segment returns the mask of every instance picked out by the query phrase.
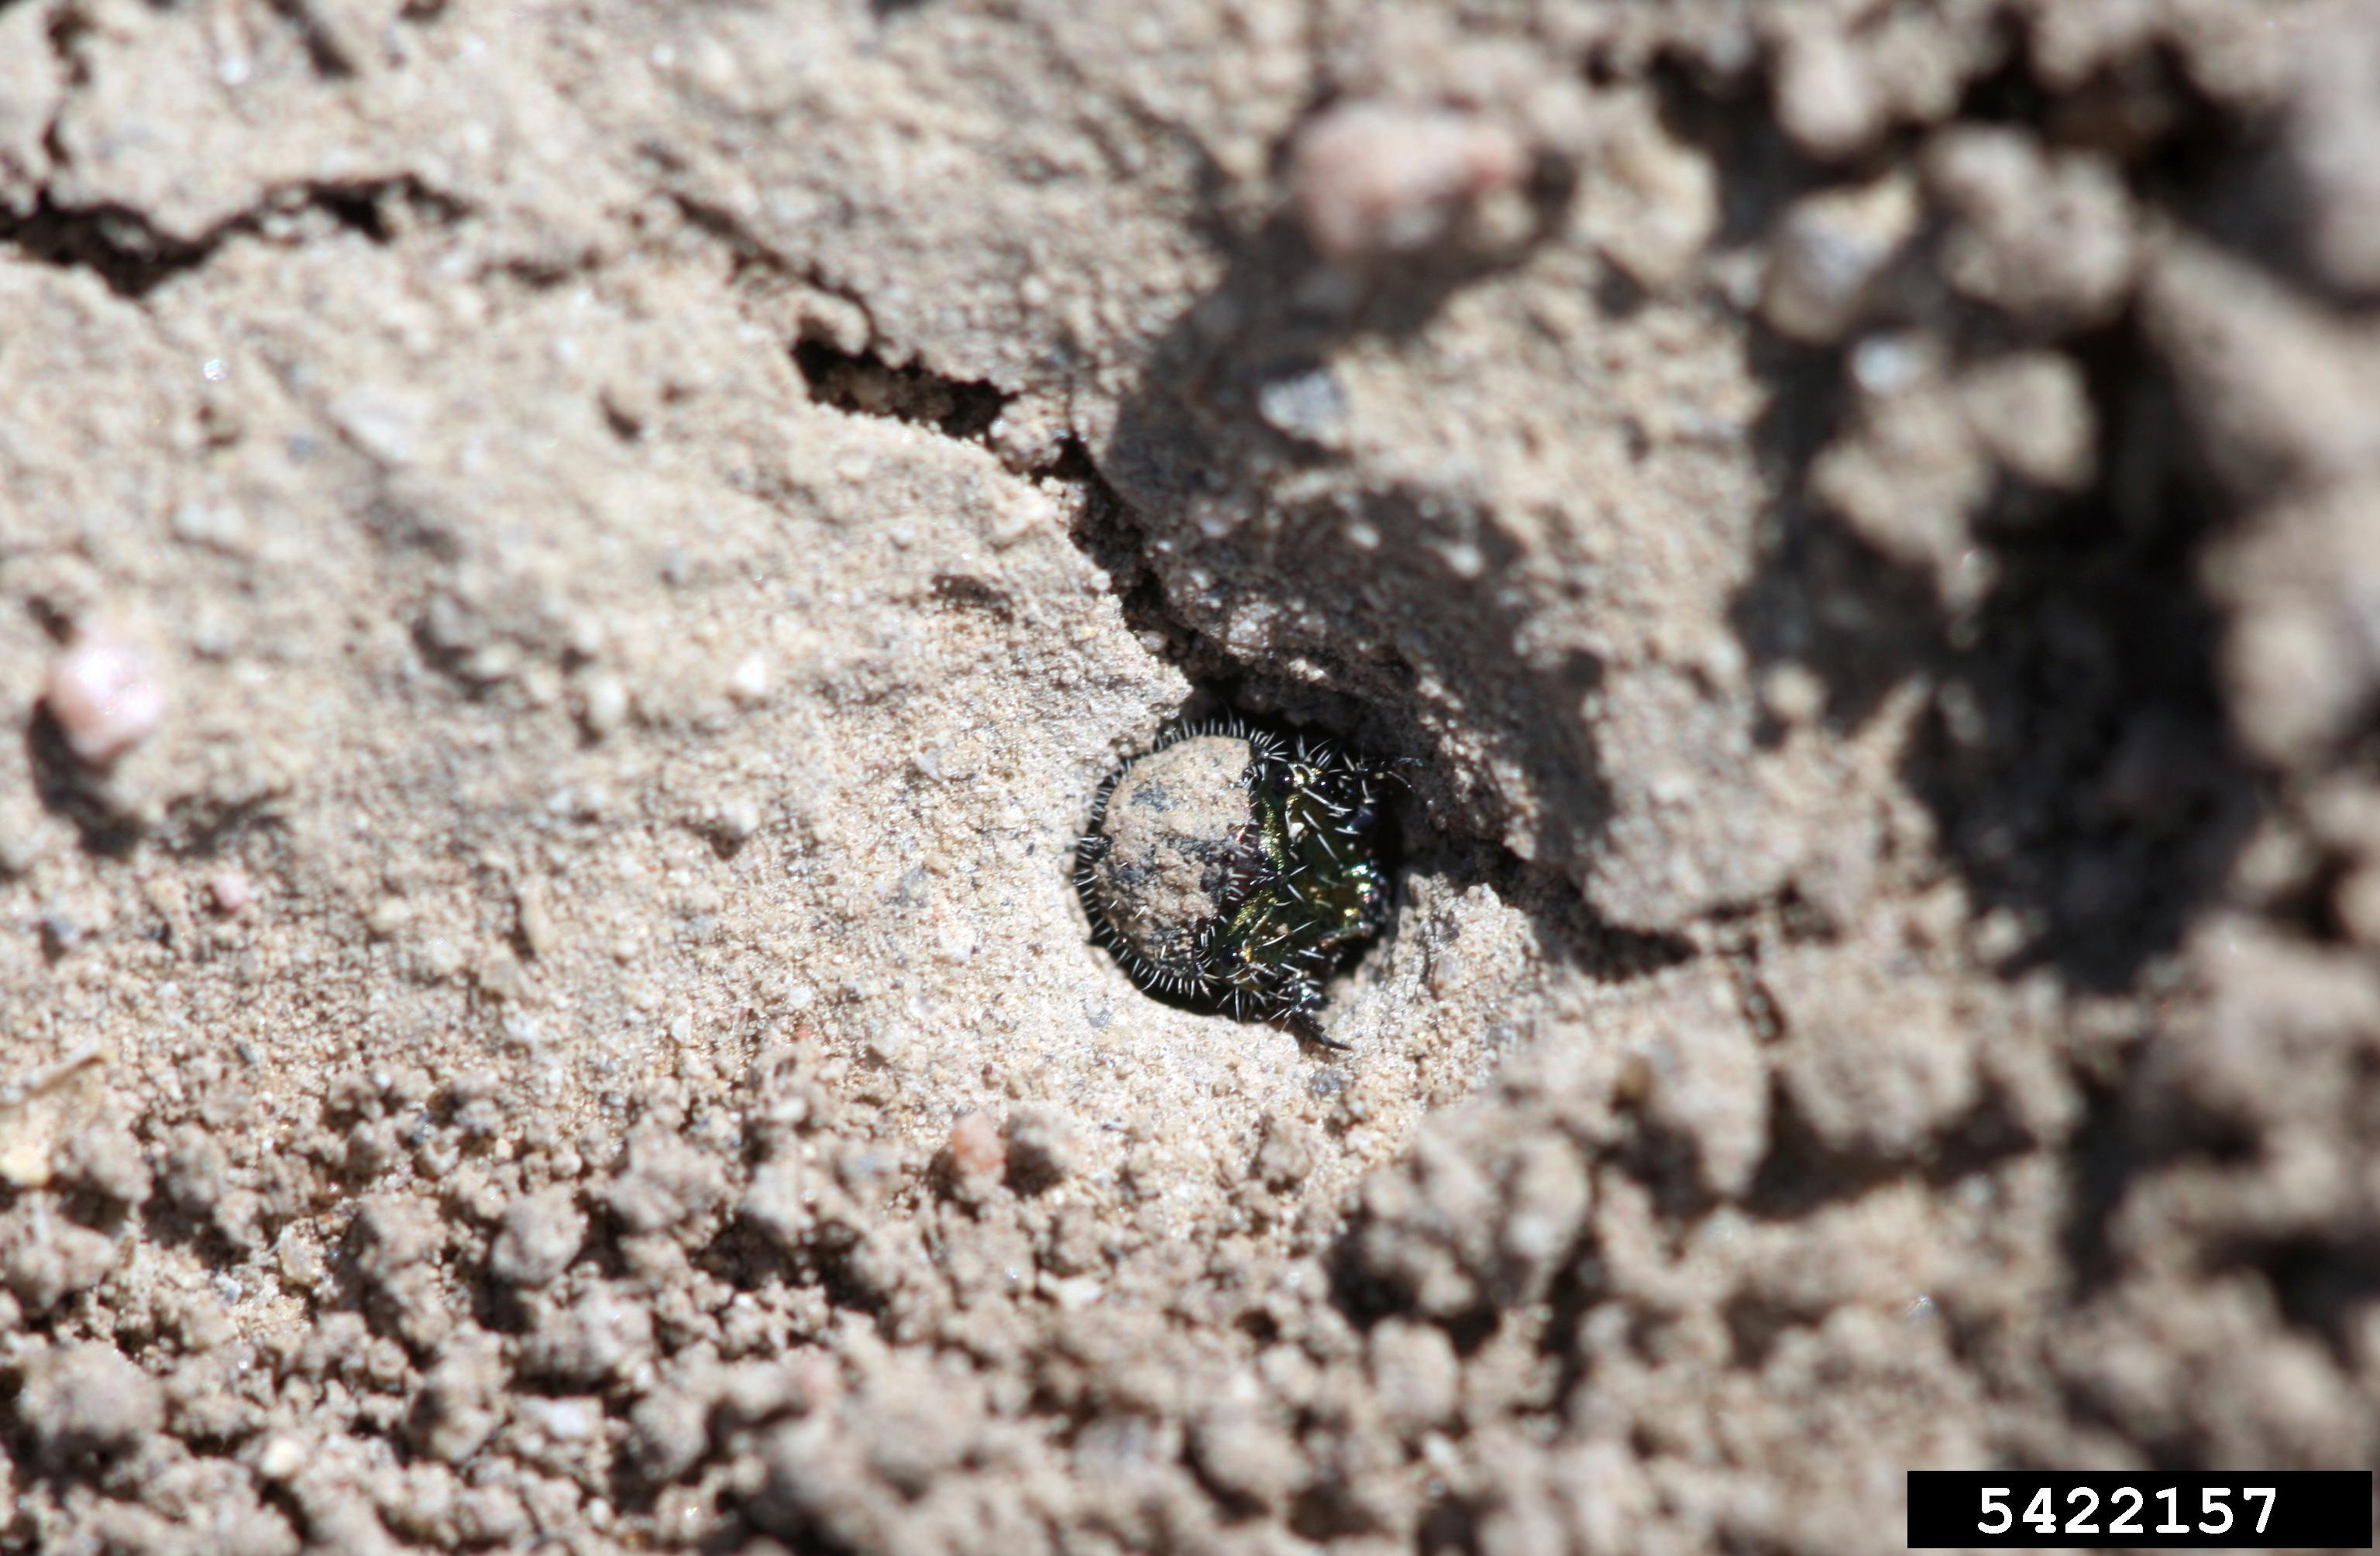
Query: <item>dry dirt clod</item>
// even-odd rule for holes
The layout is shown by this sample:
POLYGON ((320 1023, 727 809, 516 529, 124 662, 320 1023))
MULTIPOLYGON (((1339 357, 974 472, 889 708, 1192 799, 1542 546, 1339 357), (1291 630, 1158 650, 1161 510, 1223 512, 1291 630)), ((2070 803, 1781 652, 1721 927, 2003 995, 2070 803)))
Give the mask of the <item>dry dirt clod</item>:
POLYGON ((1685 284, 1718 228, 1720 217, 1717 173, 1706 154, 1670 132, 1649 93, 1610 93, 1602 103, 1579 198, 1580 222, 1602 254, 1636 285, 1656 293, 1685 284))
POLYGON ((25 1364, 14 1410, 42 1461, 59 1466, 85 1454, 103 1454, 130 1449, 160 1428, 164 1414, 163 1395, 156 1381, 107 1344, 83 1343, 40 1352, 25 1364))
POLYGON ((1923 163, 1929 190, 1957 219, 1945 240, 1940 267, 1946 279, 1960 291, 2036 326, 2078 330, 2107 321, 2129 296, 2141 255, 2134 213, 2116 171, 2107 161, 2085 153, 2046 151, 2033 136, 2017 129, 1961 127, 1942 132, 1928 147, 1923 163))
POLYGON ((1047 1188, 1063 1181, 1075 1168, 1081 1152, 1072 1122, 1061 1110, 1044 1104, 1026 1104, 1013 1111, 1006 1124, 1006 1148, 1009 1171, 1021 1189, 1047 1188))
POLYGON ((954 1175, 963 1180, 981 1181, 999 1177, 1007 1166, 1008 1149, 1000 1128, 988 1115, 978 1110, 963 1115, 952 1125, 946 1147, 954 1175))
POLYGON ((2018 352, 1972 367, 1961 374, 1958 388, 1969 421, 1993 458, 2009 474, 2048 489, 2069 493, 2083 491, 2096 475, 2098 424, 2079 368, 2071 357, 2058 352, 2018 352))
POLYGON ((1787 30, 1779 47, 1776 78, 1778 121, 1805 152, 1823 160, 1843 160, 1866 148, 1883 128, 1885 107, 1866 62, 1840 30, 1824 22, 1787 30))
POLYGON ((506 1209, 490 1251, 489 1271, 495 1278, 513 1285, 535 1289, 551 1284, 565 1271, 580 1250, 588 1229, 588 1220, 577 1207, 576 1194, 566 1187, 555 1186, 518 1200, 506 1209))
POLYGON ((1917 231, 1920 211, 1913 179, 1902 172, 1861 187, 1831 188, 1799 199, 1786 211, 1769 246, 1769 265, 1762 304, 1763 319, 1781 333, 1811 344, 1830 344, 1842 339, 1876 301, 1880 280, 1917 231))

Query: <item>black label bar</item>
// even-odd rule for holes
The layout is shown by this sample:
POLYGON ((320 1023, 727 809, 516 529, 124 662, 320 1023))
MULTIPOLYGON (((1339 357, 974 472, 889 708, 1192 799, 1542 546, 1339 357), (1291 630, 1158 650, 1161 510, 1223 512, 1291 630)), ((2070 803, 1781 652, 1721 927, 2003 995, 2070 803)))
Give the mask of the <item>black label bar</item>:
POLYGON ((2374 1542, 2374 1474, 2366 1471, 2117 1473, 2035 1471, 1908 1471, 1908 1546, 1912 1549, 1956 1547, 1972 1549, 2281 1548, 2368 1549, 2374 1542))

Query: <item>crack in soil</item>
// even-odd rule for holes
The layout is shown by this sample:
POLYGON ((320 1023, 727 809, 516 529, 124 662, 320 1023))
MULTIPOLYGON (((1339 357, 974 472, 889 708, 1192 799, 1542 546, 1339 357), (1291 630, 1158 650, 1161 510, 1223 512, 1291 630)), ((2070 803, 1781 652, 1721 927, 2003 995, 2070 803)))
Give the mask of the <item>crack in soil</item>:
POLYGON ((436 226, 451 226, 470 214, 468 203, 432 188, 410 173, 383 178, 304 184, 283 187, 190 240, 161 233, 144 212, 118 204, 65 207, 44 187, 31 211, 19 218, 0 218, 0 250, 11 250, 34 262, 92 272, 119 296, 137 302, 169 279, 205 265, 221 247, 240 235, 266 235, 266 221, 313 212, 380 244, 393 240, 398 209, 436 226))

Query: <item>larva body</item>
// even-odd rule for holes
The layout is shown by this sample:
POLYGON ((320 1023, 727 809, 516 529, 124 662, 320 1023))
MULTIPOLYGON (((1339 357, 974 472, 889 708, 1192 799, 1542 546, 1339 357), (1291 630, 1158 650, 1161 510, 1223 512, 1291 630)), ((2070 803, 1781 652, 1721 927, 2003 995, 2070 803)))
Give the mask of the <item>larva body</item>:
POLYGON ((1389 801, 1402 783, 1389 766, 1356 757, 1334 742, 1294 730, 1276 732, 1232 719, 1169 730, 1151 752, 1127 765, 1102 788, 1077 854, 1077 886, 1098 937, 1148 992, 1172 1003, 1284 1025, 1303 1038, 1329 1043, 1317 1019, 1328 980, 1386 926, 1393 839, 1389 801))

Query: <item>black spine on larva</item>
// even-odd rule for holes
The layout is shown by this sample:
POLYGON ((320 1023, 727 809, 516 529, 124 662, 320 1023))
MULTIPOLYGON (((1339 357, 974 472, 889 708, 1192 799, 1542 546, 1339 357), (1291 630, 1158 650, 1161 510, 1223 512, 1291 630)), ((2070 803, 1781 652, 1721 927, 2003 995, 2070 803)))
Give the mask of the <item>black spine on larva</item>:
POLYGON ((1174 1004, 1281 1025, 1305 1039, 1337 1047, 1318 1023, 1327 978, 1349 963, 1386 923, 1392 833, 1382 794, 1407 787, 1395 764, 1370 763, 1330 738, 1257 726, 1231 714, 1166 728, 1147 754, 1111 774, 1094 796, 1089 827, 1076 842, 1075 881, 1094 935, 1143 990, 1174 1004), (1152 922, 1146 905, 1111 903, 1099 867, 1112 843, 1108 815, 1119 785, 1136 764, 1200 735, 1247 742, 1250 756, 1237 778, 1248 809, 1232 839, 1214 839, 1235 861, 1219 891, 1206 899, 1215 912, 1193 925, 1177 925, 1166 937, 1185 951, 1160 966, 1142 951, 1152 922))

